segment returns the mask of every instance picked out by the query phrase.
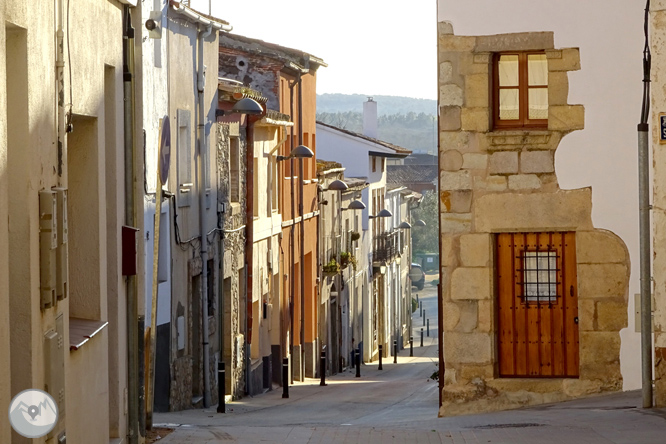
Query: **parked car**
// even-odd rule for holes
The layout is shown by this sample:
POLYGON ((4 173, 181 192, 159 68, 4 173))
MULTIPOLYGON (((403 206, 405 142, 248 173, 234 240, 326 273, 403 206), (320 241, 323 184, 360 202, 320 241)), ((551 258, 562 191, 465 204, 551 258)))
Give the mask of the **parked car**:
POLYGON ((409 275, 413 287, 415 287, 419 290, 423 290, 425 283, 425 273, 420 265, 412 262, 409 275))

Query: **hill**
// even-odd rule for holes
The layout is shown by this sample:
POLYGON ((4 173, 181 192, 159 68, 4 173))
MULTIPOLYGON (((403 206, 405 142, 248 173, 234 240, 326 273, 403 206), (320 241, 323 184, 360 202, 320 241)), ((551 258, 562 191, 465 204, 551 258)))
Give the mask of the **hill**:
POLYGON ((378 115, 405 114, 412 112, 417 114, 422 113, 436 116, 437 104, 436 100, 422 99, 394 96, 379 95, 375 96, 358 94, 317 94, 317 112, 328 113, 346 112, 349 111, 362 112, 362 103, 367 101, 368 97, 372 97, 378 104, 378 115))
MULTIPOLYGON (((378 108, 378 138, 385 141, 411 150, 415 152, 427 152, 436 153, 436 101, 432 100, 390 96, 373 96, 378 108)), ((317 120, 347 130, 362 133, 363 118, 362 113, 363 103, 368 97, 358 94, 351 95, 337 94, 324 94, 317 96, 317 120)))

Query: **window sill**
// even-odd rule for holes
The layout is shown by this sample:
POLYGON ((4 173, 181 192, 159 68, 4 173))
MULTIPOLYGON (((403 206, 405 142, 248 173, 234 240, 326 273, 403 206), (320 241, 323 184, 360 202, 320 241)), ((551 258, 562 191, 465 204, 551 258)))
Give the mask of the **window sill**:
POLYGON ((545 128, 525 128, 523 129, 495 129, 487 134, 490 146, 497 150, 508 149, 512 149, 518 146, 529 145, 537 149, 548 149, 553 133, 545 128))
POLYGON ((74 351, 80 348, 94 336, 103 330, 109 323, 104 321, 91 320, 76 318, 70 318, 69 323, 70 351, 74 351))

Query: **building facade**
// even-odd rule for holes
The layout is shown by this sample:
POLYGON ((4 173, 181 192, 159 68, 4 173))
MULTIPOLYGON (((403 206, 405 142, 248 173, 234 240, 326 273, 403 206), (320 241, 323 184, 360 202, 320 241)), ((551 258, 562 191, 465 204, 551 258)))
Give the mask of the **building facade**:
POLYGON ((326 159, 335 160, 345 167, 345 172, 349 177, 362 178, 369 184, 362 192, 362 199, 366 207, 361 214, 361 236, 369 245, 369 255, 361 261, 367 261, 368 278, 367 291, 363 293, 363 336, 355 339, 362 342, 362 355, 364 363, 377 359, 380 344, 387 357, 392 353, 392 341, 397 338, 390 324, 393 314, 391 300, 396 298, 400 287, 396 280, 399 274, 395 265, 399 244, 399 237, 394 225, 393 213, 379 213, 388 205, 386 179, 386 159, 400 159, 408 156, 410 151, 372 137, 376 132, 376 102, 370 100, 364 104, 364 120, 366 127, 363 135, 318 122, 320 155, 326 159))
MULTIPOLYGON (((559 48, 579 48, 581 70, 568 73, 566 87, 569 103, 582 103, 585 108, 585 128, 571 133, 561 140, 553 162, 561 189, 573 189, 592 186, 592 219, 595 225, 612 231, 621 237, 626 244, 631 258, 627 311, 628 326, 620 330, 620 363, 623 390, 632 390, 641 387, 640 366, 640 341, 639 326, 636 322, 636 295, 639 291, 639 277, 638 182, 635 178, 638 170, 636 150, 626 148, 636 146, 636 125, 641 104, 641 91, 642 67, 640 50, 643 46, 644 5, 616 0, 609 1, 595 0, 585 3, 569 1, 536 5, 520 0, 501 5, 489 0, 475 0, 463 3, 438 2, 438 21, 451 21, 457 34, 476 35, 554 31, 555 46, 559 48), (603 23, 591 33, 586 23, 604 17, 603 23), (625 61, 619 70, 617 60, 625 61), (613 57, 598 57, 612 52, 613 57), (614 94, 605 94, 610 89, 614 94)), ((449 75, 450 64, 440 65, 440 79, 449 75)), ((562 78, 565 74, 548 74, 553 76, 562 78)), ((452 71, 451 75, 455 76, 460 74, 452 71)))
POLYGON ((124 439, 129 429, 124 397, 127 387, 127 279, 122 272, 121 226, 125 224, 124 156, 123 147, 123 19, 125 7, 122 2, 89 0, 67 7, 65 2, 3 2, 0 8, 2 49, 0 53, 0 114, 0 206, 3 210, 0 244, 0 356, 0 402, 8 407, 13 396, 27 389, 42 389, 54 396, 60 412, 57 426, 47 437, 31 440, 12 432, 6 416, 0 419, 0 442, 53 442, 65 436, 71 442, 106 442, 124 439), (106 31, 102 34, 89 25, 91 19, 106 31))
MULTIPOLYGON (((280 324, 280 331, 272 330, 269 354, 264 355, 275 369, 280 368, 282 359, 290 357, 292 379, 301 380, 306 376, 314 377, 318 366, 317 299, 317 222, 318 213, 315 157, 298 159, 289 156, 296 146, 305 145, 315 154, 317 145, 315 124, 316 102, 316 71, 321 66, 327 66, 322 60, 300 51, 242 36, 230 34, 220 39, 220 76, 238 81, 260 92, 267 100, 266 107, 288 117, 290 125, 279 124, 281 132, 275 149, 270 150, 270 168, 277 168, 277 199, 271 202, 277 203, 277 214, 281 216, 280 256, 275 270, 279 269, 282 277, 278 279, 279 301, 272 309, 280 324)), ((272 374, 278 383, 279 371, 272 374)))
POLYGON ((590 188, 563 190, 559 186, 554 164, 555 152, 565 135, 584 128, 584 108, 568 103, 568 73, 580 69, 579 48, 556 48, 552 32, 530 32, 484 36, 456 36, 450 22, 439 22, 440 99, 440 273, 444 347, 441 364, 446 365, 440 415, 499 409, 559 400, 622 389, 620 330, 626 327, 630 264, 628 251, 623 241, 611 232, 594 228, 592 221, 592 201, 590 188))

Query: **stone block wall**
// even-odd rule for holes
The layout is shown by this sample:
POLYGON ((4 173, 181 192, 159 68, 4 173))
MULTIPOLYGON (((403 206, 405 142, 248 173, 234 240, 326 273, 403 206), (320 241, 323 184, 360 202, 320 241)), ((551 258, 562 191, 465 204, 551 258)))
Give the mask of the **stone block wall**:
POLYGON ((661 86, 664 84, 663 77, 666 70, 666 1, 662 0, 651 1, 651 12, 650 34, 652 58, 652 77, 655 87, 651 89, 652 111, 652 121, 650 125, 652 142, 653 176, 653 210, 650 215, 653 219, 653 269, 654 287, 653 300, 656 304, 653 308, 654 324, 654 373, 655 383, 654 387, 655 405, 661 407, 666 407, 666 257, 664 249, 666 242, 666 214, 663 210, 666 206, 666 153, 663 145, 660 141, 660 112, 666 111, 666 90, 661 86))
POLYGON ((225 291, 223 304, 224 316, 222 358, 226 365, 225 373, 227 393, 234 399, 242 398, 245 394, 245 376, 246 360, 244 330, 245 325, 243 303, 245 284, 240 280, 244 273, 238 273, 245 267, 245 230, 236 230, 245 224, 245 184, 246 173, 245 163, 241 161, 239 170, 240 181, 239 186, 240 202, 232 205, 229 201, 230 191, 229 178, 231 174, 229 166, 230 152, 230 137, 239 137, 240 143, 239 157, 244 160, 246 147, 245 132, 241 131, 237 123, 217 123, 216 127, 217 137, 216 163, 218 174, 219 203, 225 204, 228 209, 225 214, 224 229, 230 232, 225 234, 222 249, 224 274, 221 280, 230 279, 230 292, 225 291))
POLYGON ((619 359, 620 339, 619 330, 627 325, 627 299, 629 275, 629 255, 623 241, 611 232, 594 229, 591 218, 591 189, 561 190, 558 185, 554 164, 555 152, 561 139, 570 132, 584 128, 584 107, 567 103, 568 87, 567 72, 580 69, 579 53, 577 48, 554 49, 553 34, 548 32, 511 34, 491 36, 455 36, 450 23, 439 23, 438 43, 440 124, 439 128, 441 268, 444 340, 445 383, 440 416, 504 409, 567 399, 608 391, 620 390, 622 386, 619 359), (498 378, 498 335, 495 242, 495 233, 554 232, 575 231, 577 262, 580 376, 576 378, 498 378), (499 51, 544 50, 548 59, 549 97, 548 127, 539 129, 492 130, 491 84, 493 54, 499 51))

